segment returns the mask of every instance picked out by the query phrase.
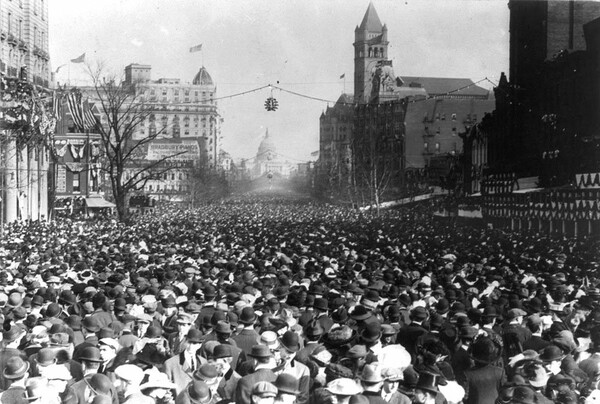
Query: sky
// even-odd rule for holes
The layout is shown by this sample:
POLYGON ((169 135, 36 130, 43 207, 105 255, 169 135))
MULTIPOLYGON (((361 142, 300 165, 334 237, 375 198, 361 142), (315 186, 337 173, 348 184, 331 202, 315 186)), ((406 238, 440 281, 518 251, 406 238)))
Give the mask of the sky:
MULTIPOLYGON (((120 73, 130 62, 152 65, 152 79, 179 78, 184 82, 191 82, 201 66, 205 66, 217 86, 218 107, 224 121, 221 128, 223 139, 222 147, 236 159, 254 156, 267 128, 276 145, 278 153, 295 162, 314 160, 310 153, 318 150, 319 115, 344 92, 353 93, 353 55, 354 29, 360 24, 369 4, 367 0, 50 0, 49 5, 49 46, 53 70, 64 64, 57 75, 57 82, 86 85, 86 76, 82 65, 68 62, 86 52, 87 62, 103 62, 111 72, 120 73), (269 85, 326 101, 318 101, 273 89, 272 94, 279 102, 279 109, 273 113, 264 110, 264 102, 271 94, 269 88, 239 96, 227 97, 269 85), (189 48, 202 43, 202 52, 190 53, 189 48)), ((502 71, 507 72, 509 57, 508 8, 506 0, 372 0, 378 15, 388 28, 389 54, 396 75, 470 78, 477 81, 486 77, 496 83, 502 71)), ((481 84, 488 89, 492 84, 481 84)))

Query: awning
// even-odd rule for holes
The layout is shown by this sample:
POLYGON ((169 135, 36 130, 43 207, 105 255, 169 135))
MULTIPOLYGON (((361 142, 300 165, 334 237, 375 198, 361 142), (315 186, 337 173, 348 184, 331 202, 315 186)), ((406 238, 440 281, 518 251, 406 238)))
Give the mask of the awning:
POLYGON ((105 200, 104 198, 100 197, 87 197, 89 198, 85 198, 86 204, 88 208, 113 208, 116 206, 115 204, 105 200))

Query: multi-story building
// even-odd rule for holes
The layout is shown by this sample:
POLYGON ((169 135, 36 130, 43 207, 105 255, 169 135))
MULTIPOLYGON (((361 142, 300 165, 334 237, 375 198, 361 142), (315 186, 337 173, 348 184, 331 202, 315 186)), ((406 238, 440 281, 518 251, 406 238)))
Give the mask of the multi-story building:
POLYGON ((316 168, 317 175, 325 179, 328 187, 342 188, 346 186, 350 183, 352 162, 352 156, 351 143, 354 131, 355 108, 352 94, 342 94, 333 106, 328 108, 321 114, 320 121, 319 154, 319 160, 316 168))
MULTIPOLYGON (((20 80, 45 88, 49 87, 50 75, 48 45, 48 5, 46 0, 17 0, 0 2, 0 73, 8 80, 20 80)), ((48 218, 48 173, 49 163, 48 152, 44 146, 15 141, 19 130, 9 129, 4 125, 0 135, 1 139, 0 144, 0 183, 2 200, 0 222, 5 223, 20 219, 42 220, 48 218)), ((0 106, 4 111, 3 119, 6 119, 6 111, 11 105, 6 104, 6 93, 0 106)), ((44 102, 39 99, 35 102, 44 102)))
MULTIPOLYGON (((344 173, 351 176, 357 167, 352 167, 351 162, 356 162, 357 148, 352 146, 372 137, 373 133, 367 133, 370 126, 364 123, 372 121, 368 114, 375 114, 381 121, 373 121, 383 134, 394 132, 393 148, 388 142, 374 142, 384 147, 379 152, 384 166, 397 168, 393 180, 398 185, 405 183, 405 177, 410 174, 412 179, 414 172, 423 172, 430 167, 441 167, 436 160, 462 153, 462 141, 458 135, 493 109, 493 101, 488 91, 466 78, 420 77, 396 76, 389 54, 388 27, 380 21, 372 2, 368 8, 360 25, 355 28, 354 55, 354 96, 343 95, 332 108, 328 108, 320 117, 320 155, 316 171, 318 176, 343 177, 344 173), (376 105, 391 104, 379 112, 376 105), (366 103, 373 107, 362 108, 366 103)), ((349 177, 337 181, 341 183, 351 182, 349 177)), ((435 177, 444 174, 435 169, 435 177)), ((420 175, 423 180, 428 176, 420 175)))
POLYGON ((155 81, 151 80, 151 65, 131 64, 125 68, 125 84, 137 84, 144 102, 153 107, 153 113, 140 125, 134 138, 143 139, 151 136, 157 139, 148 145, 146 159, 151 162, 173 155, 163 165, 171 166, 169 172, 162 175, 160 179, 153 179, 147 182, 144 191, 157 199, 166 199, 172 201, 182 201, 189 190, 190 172, 193 167, 216 171, 220 169, 219 157, 221 140, 220 126, 222 119, 218 112, 216 86, 206 68, 202 66, 191 83, 185 83, 176 78, 162 78, 155 81))
MULTIPOLYGON (((573 181, 577 173, 600 171, 600 138, 597 133, 600 122, 598 111, 600 100, 599 70, 600 64, 600 3, 589 1, 520 1, 509 1, 510 15, 510 49, 509 78, 503 74, 499 84, 495 89, 496 107, 489 120, 480 128, 479 141, 474 146, 487 146, 486 165, 490 174, 513 173, 518 177, 538 177, 540 186, 557 186, 573 181)), ((472 150, 476 154, 483 154, 478 150, 472 150)))

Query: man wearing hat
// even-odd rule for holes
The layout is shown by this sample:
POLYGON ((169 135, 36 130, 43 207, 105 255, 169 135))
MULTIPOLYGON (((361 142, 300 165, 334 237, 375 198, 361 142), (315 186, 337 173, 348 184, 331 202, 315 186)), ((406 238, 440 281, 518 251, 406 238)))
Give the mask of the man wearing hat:
POLYGON ((186 388, 184 391, 177 395, 175 402, 175 404, 209 404, 214 402, 213 394, 208 385, 203 381, 194 379, 186 388))
POLYGON ((138 366, 131 364, 125 364, 116 368, 114 372, 116 379, 114 384, 118 392, 124 399, 120 404, 146 404, 144 403, 154 404, 154 400, 147 396, 146 396, 141 392, 140 387, 141 383, 145 376, 144 371, 138 366))
POLYGON ((298 334, 293 331, 286 331, 279 340, 280 344, 279 354, 280 353, 281 362, 278 367, 281 369, 281 373, 289 374, 295 377, 299 382, 299 387, 300 393, 297 398, 297 404, 304 404, 308 402, 310 385, 310 372, 307 366, 296 360, 295 357, 300 348, 300 343, 298 334))
POLYGON ((382 394, 383 399, 389 404, 407 404, 411 403, 410 398, 398 390, 400 383, 404 379, 404 375, 402 369, 398 368, 383 368, 382 375, 384 379, 382 394))
POLYGON ((184 312, 181 312, 177 315, 176 324, 177 331, 174 332, 168 335, 167 338, 168 345, 172 354, 177 355, 184 351, 186 347, 186 336, 187 336, 192 324, 192 315, 184 312))
MULTIPOLYGON (((27 358, 18 348, 21 343, 21 341, 25 334, 21 328, 13 325, 9 329, 2 332, 2 340, 0 343, 1 348, 0 351, 0 368, 4 369, 11 358, 15 357, 19 357, 26 362, 27 358)), ((5 390, 8 388, 9 384, 8 380, 4 378, 0 378, 0 390, 5 390)))
POLYGON ((379 362, 373 362, 364 366, 360 376, 361 385, 364 390, 362 394, 367 397, 369 404, 385 404, 386 402, 382 396, 382 390, 384 379, 381 373, 381 368, 379 362))
POLYGON ((356 396, 362 393, 364 388, 354 380, 350 378, 344 377, 340 377, 334 379, 329 382, 324 390, 335 397, 336 402, 339 404, 349 404, 351 396, 356 396))
POLYGON ((10 357, 3 368, 2 378, 3 382, 7 385, 7 389, 1 394, 0 403, 5 403, 10 404, 23 402, 22 399, 26 391, 25 384, 29 376, 29 363, 19 356, 10 357))
POLYGON ((275 381, 277 376, 273 371, 276 365, 271 350, 265 345, 255 345, 249 355, 253 359, 255 363, 251 372, 240 379, 236 388, 235 398, 237 404, 251 404, 252 398, 252 391, 255 384, 262 381, 271 383, 275 381))
POLYGON ((273 384, 269 382, 262 381, 258 382, 253 386, 251 396, 251 404, 273 404, 277 395, 278 391, 277 387, 273 384))
POLYGON ((113 403, 118 403, 117 392, 111 380, 106 375, 98 374, 93 374, 85 377, 81 380, 68 387, 63 402, 67 404, 79 404, 91 402, 96 396, 106 396, 110 397, 113 403))
POLYGON ((501 355, 501 346, 497 345, 490 337, 480 337, 470 346, 470 354, 476 366, 464 371, 464 381, 465 396, 463 402, 466 404, 488 403, 493 404, 497 399, 500 388, 506 381, 506 375, 504 369, 493 365, 501 355))
POLYGON ((238 382, 241 378, 240 374, 235 371, 232 367, 233 354, 230 346, 226 344, 218 344, 213 351, 213 365, 217 368, 219 381, 216 392, 218 398, 233 400, 238 382))
POLYGON ((247 355, 251 352, 252 346, 256 345, 260 340, 260 335, 253 329, 258 317, 253 308, 248 306, 243 308, 238 320, 244 327, 239 333, 232 338, 240 349, 247 355))
POLYGON ((429 372, 421 372, 415 389, 413 400, 413 403, 422 404, 432 404, 436 403, 436 398, 439 392, 438 386, 439 375, 434 374, 429 372))
POLYGON ((305 345, 296 355, 296 360, 305 363, 315 350, 322 346, 320 342, 321 337, 324 333, 324 330, 319 322, 315 320, 311 320, 307 325, 304 330, 304 334, 306 338, 305 345))
POLYGON ((326 298, 321 297, 319 298, 315 298, 313 306, 314 314, 313 319, 317 321, 320 325, 324 332, 325 333, 330 330, 334 323, 332 319, 328 315, 328 302, 326 298))
POLYGON ((278 392, 277 397, 277 402, 283 404, 292 404, 296 403, 296 398, 299 393, 298 389, 299 385, 298 380, 291 375, 283 373, 278 376, 274 384, 277 388, 278 392))
POLYGON ((417 344, 420 338, 426 335, 428 332, 422 325, 424 321, 428 318, 428 312, 424 307, 418 306, 413 309, 410 313, 410 323, 400 328, 396 342, 404 346, 411 355, 413 360, 416 358, 417 344))
POLYGON ((204 337, 201 331, 193 328, 188 331, 186 338, 186 348, 178 354, 171 357, 165 362, 164 371, 172 382, 176 385, 176 393, 179 394, 185 389, 192 380, 192 375, 202 364, 207 363, 206 359, 198 354, 204 340, 204 337))
POLYGON ((521 352, 523 345, 531 336, 531 331, 522 325, 524 316, 527 314, 524 310, 518 308, 514 308, 509 310, 506 316, 506 320, 507 324, 503 327, 502 336, 505 343, 505 354, 510 357, 515 355, 521 352))

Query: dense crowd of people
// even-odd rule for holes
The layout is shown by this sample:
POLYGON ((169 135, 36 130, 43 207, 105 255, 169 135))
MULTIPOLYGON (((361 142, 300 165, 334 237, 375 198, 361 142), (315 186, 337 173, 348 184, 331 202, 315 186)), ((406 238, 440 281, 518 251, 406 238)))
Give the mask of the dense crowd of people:
POLYGON ((182 403, 388 404, 587 403, 600 402, 600 307, 598 239, 562 239, 435 221, 428 205, 386 211, 377 216, 330 205, 284 199, 247 197, 186 211, 170 210, 136 218, 132 226, 111 220, 14 223, 5 227, 0 243, 0 302, 3 327, 0 354, 0 403, 182 403))

